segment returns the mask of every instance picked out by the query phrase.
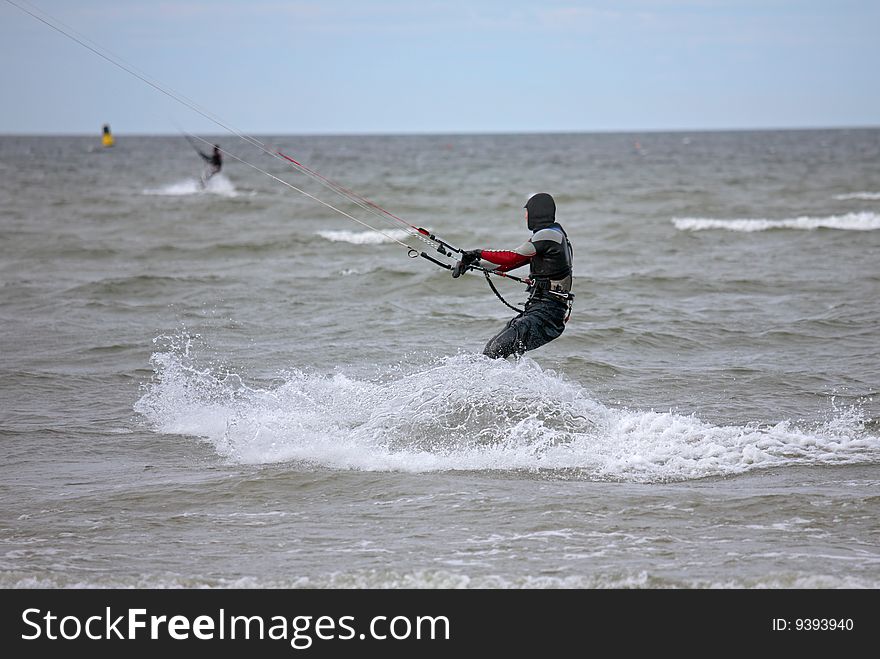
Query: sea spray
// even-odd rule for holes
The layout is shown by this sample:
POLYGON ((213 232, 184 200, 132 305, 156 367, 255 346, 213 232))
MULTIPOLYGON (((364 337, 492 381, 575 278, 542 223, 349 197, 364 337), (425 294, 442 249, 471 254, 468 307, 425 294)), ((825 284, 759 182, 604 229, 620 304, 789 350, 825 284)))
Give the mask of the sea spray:
POLYGON ((323 373, 294 368, 280 372, 273 383, 247 384, 245 378, 220 364, 201 362, 192 337, 178 337, 152 355, 155 375, 134 407, 152 428, 163 434, 199 436, 210 443, 219 455, 234 462, 254 464, 292 461, 318 468, 418 472, 454 470, 533 473, 551 477, 640 482, 663 482, 739 474, 758 468, 800 465, 865 463, 880 458, 880 439, 854 409, 838 410, 825 422, 807 430, 788 420, 774 421, 759 420, 740 426, 716 426, 689 415, 664 411, 612 408, 595 399, 587 387, 527 358, 509 361, 462 354, 413 365, 388 367, 386 374, 371 380, 352 377, 343 372, 323 373))

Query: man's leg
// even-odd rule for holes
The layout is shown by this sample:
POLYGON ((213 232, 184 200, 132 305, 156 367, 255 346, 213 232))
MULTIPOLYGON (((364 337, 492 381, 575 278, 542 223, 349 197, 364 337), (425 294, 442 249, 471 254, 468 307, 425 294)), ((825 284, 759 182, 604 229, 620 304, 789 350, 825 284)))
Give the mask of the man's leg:
POLYGON ((545 302, 535 302, 521 315, 516 317, 508 322, 504 329, 489 341, 482 354, 492 358, 505 358, 513 354, 521 355, 525 352, 539 347, 561 335, 564 329, 565 308, 553 303, 545 302))
POLYGON ((504 329, 492 338, 486 345, 482 354, 494 359, 499 358, 505 358, 513 354, 522 354, 525 350, 520 339, 516 325, 523 316, 518 316, 507 323, 504 329))

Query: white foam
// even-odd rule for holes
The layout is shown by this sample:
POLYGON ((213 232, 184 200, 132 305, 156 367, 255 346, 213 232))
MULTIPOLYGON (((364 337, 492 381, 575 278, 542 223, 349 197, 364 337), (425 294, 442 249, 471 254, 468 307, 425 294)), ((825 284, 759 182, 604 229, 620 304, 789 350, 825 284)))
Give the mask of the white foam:
POLYGON ((722 230, 741 232, 752 232, 779 229, 812 230, 823 228, 828 229, 859 231, 867 231, 880 229, 880 215, 870 212, 858 212, 838 216, 818 217, 812 217, 804 216, 795 218, 778 220, 762 219, 722 219, 700 218, 673 218, 672 222, 676 228, 683 231, 722 230))
POLYGON ((381 234, 375 231, 327 230, 318 231, 317 235, 332 242, 345 242, 358 245, 370 245, 391 243, 408 238, 411 234, 405 230, 396 229, 386 230, 383 229, 381 234))
POLYGON ((786 420, 771 426, 715 426, 690 416, 666 412, 612 409, 594 400, 585 388, 525 357, 516 363, 469 354, 444 358, 403 375, 391 368, 379 381, 368 381, 337 373, 328 375, 294 370, 280 375, 282 384, 268 388, 246 386, 239 377, 197 364, 188 338, 152 355, 156 375, 134 407, 158 433, 203 437, 219 455, 236 463, 256 464, 291 461, 337 469, 416 472, 466 470, 541 472, 551 477, 648 482, 673 481, 744 473, 758 468, 800 465, 864 463, 880 459, 880 437, 870 434, 858 409, 839 411, 834 419, 817 429, 801 429, 786 420))
POLYGON ((209 194, 227 197, 236 197, 240 194, 230 180, 222 174, 216 174, 203 185, 200 179, 187 179, 158 188, 144 190, 143 194, 147 195, 168 196, 183 196, 209 194))
POLYGON ((845 194, 835 195, 833 199, 840 200, 880 200, 880 192, 857 192, 845 194))

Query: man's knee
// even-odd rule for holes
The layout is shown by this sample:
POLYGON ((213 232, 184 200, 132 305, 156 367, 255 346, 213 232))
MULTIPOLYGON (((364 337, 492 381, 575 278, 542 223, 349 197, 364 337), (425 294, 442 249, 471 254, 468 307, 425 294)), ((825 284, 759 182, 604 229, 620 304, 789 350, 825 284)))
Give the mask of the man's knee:
POLYGON ((525 351, 519 338, 515 328, 508 327, 489 341, 486 345, 483 352, 484 355, 494 359, 505 358, 513 354, 521 354, 525 351))

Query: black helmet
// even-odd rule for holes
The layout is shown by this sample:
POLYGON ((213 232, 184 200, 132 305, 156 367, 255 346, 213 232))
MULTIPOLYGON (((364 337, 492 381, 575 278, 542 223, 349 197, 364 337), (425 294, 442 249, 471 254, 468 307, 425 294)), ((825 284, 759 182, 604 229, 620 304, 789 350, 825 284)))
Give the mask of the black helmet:
POLYGON ((555 223, 555 218, 556 206, 553 197, 547 193, 536 193, 530 197, 524 207, 528 212, 528 226, 530 230, 535 231, 555 223))

